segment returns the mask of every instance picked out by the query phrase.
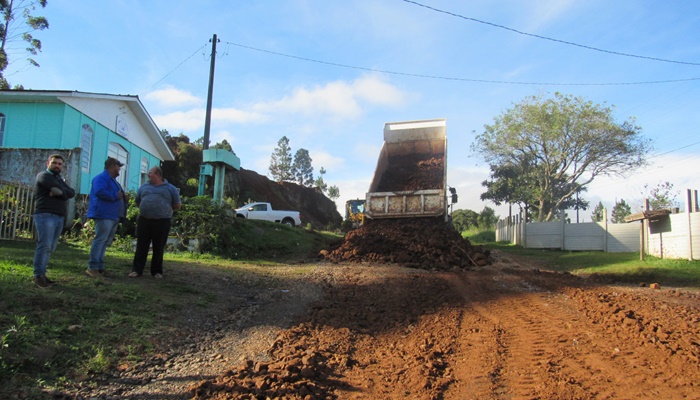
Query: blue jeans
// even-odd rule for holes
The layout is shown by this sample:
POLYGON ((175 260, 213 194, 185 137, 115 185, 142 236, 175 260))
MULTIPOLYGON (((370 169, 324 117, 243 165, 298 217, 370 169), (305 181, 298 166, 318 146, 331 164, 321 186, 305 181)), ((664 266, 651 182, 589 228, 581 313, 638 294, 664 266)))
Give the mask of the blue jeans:
POLYGON ((33 264, 35 277, 46 275, 46 269, 51 253, 56 249, 64 224, 65 217, 50 213, 39 213, 34 215, 34 223, 37 234, 37 244, 33 264))
POLYGON ((94 219, 95 233, 95 237, 92 242, 88 267, 91 270, 104 271, 104 257, 108 246, 110 246, 116 233, 119 221, 118 220, 102 219, 94 219))

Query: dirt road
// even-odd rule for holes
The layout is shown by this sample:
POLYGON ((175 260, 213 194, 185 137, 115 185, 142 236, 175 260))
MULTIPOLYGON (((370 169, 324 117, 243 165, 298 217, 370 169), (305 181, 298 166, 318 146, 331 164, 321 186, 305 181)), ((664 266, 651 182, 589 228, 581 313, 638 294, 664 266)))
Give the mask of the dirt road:
POLYGON ((279 332, 266 357, 237 362, 217 377, 191 385, 189 395, 195 398, 233 399, 274 398, 301 399, 667 399, 700 398, 700 298, 697 292, 677 289, 602 285, 570 275, 537 270, 535 265, 495 254, 493 265, 461 271, 432 271, 386 266, 358 265, 320 265, 312 280, 324 290, 323 298, 311 304, 308 311, 293 327, 279 332))

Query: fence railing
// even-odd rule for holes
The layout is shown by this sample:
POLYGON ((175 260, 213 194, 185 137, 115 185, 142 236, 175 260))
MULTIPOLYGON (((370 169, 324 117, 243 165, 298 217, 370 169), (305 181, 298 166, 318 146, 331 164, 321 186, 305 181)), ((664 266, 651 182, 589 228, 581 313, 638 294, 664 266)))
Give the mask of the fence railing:
MULTIPOLYGON (((612 252, 639 252, 664 258, 700 260, 700 216, 696 191, 687 190, 685 213, 676 213, 654 220, 645 219, 640 221, 620 224, 610 224, 606 222, 575 223, 555 222, 526 222, 520 214, 499 221, 496 225, 496 241, 503 241, 529 248, 557 249, 574 251, 585 250, 612 252)), ((604 220, 608 221, 606 211, 604 220)))
POLYGON ((33 219, 34 201, 34 188, 30 186, 0 181, 0 239, 32 239, 34 236, 33 219))

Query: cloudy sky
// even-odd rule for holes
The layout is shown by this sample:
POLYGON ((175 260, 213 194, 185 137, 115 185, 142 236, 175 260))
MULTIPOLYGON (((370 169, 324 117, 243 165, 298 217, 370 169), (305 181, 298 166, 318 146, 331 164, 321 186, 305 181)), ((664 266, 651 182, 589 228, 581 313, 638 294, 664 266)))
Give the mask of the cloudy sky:
MULTIPOLYGON (((51 28, 34 35, 42 41, 43 51, 34 57, 41 66, 27 68, 18 54, 6 71, 9 82, 38 90, 75 90, 85 92, 138 95, 157 125, 175 135, 183 133, 193 140, 203 136, 213 34, 218 38, 215 66, 211 138, 212 144, 227 139, 245 168, 267 175, 271 154, 281 136, 289 138, 292 151, 308 149, 316 175, 323 166, 325 182, 340 188, 339 212, 346 199, 363 198, 373 175, 387 122, 442 118, 447 120, 448 152, 448 185, 456 188, 460 199, 454 208, 480 211, 487 205, 505 217, 509 208, 479 200, 489 168, 469 147, 486 124, 526 96, 558 92, 581 96, 597 103, 615 106, 615 118, 621 122, 632 116, 654 144, 649 167, 615 179, 596 179, 584 197, 594 206, 601 200, 609 209, 621 198, 634 205, 641 202, 643 189, 669 180, 684 198, 686 189, 699 189, 700 162, 700 2, 685 0, 662 2, 647 0, 531 0, 410 1, 406 0, 271 0, 263 1, 217 0, 182 1, 170 0, 54 0, 34 14, 47 16, 51 28)), ((590 221, 590 210, 580 212, 580 221, 590 221)))

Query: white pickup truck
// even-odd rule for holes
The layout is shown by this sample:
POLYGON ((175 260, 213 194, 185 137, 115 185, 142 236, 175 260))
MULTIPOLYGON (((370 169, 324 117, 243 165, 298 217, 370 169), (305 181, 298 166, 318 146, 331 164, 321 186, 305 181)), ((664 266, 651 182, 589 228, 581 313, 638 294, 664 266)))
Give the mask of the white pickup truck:
POLYGON ((270 203, 262 202, 255 202, 253 203, 247 204, 240 208, 236 209, 237 217, 250 219, 263 220, 274 222, 278 222, 292 227, 301 225, 300 214, 298 211, 291 211, 273 210, 270 203))

